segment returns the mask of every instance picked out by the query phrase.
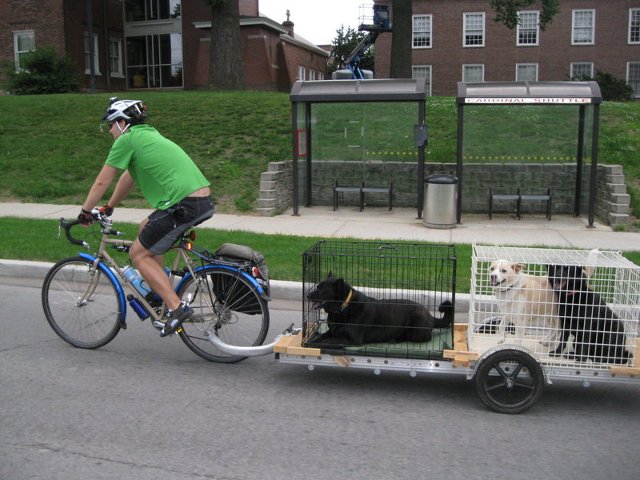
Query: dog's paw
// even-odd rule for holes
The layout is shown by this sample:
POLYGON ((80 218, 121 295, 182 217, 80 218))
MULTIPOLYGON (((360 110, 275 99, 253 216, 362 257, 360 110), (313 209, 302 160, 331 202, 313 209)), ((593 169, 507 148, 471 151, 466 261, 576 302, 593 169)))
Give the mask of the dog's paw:
POLYGON ((453 306, 452 302, 448 300, 444 300, 439 306, 439 312, 443 313, 447 312, 451 310, 453 306))

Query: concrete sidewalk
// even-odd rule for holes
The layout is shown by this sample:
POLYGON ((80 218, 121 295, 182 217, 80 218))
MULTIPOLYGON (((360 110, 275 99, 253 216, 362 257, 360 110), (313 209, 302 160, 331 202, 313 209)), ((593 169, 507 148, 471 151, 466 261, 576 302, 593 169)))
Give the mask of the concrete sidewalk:
MULTIPOLYGON (((243 215, 218 214, 197 228, 211 228, 230 231, 247 231, 259 233, 318 237, 424 241, 428 242, 502 245, 517 246, 545 246, 563 248, 614 250, 621 251, 640 250, 640 233, 613 232, 611 228, 599 223, 594 224, 594 228, 587 228, 587 218, 555 215, 549 222, 543 215, 524 215, 520 221, 509 215, 494 215, 493 220, 484 215, 463 215, 462 223, 448 229, 425 228, 422 220, 417 218, 415 209, 395 208, 391 211, 384 208, 368 208, 361 212, 356 207, 344 207, 334 212, 331 207, 319 206, 310 208, 301 208, 298 216, 288 213, 272 217, 243 215)), ((75 218, 79 211, 79 205, 64 205, 13 203, 0 203, 0 217, 12 217, 57 219, 61 217, 75 218)), ((46 263, 0 260, 0 277, 22 277, 43 278, 50 265, 46 263)), ((295 282, 272 281, 272 296, 277 299, 301 301, 302 296, 302 286, 295 282)), ((114 222, 140 222, 151 213, 151 209, 137 209, 117 208, 114 215, 114 222)), ((457 310, 465 311, 468 300, 467 295, 457 295, 457 310)), ((233 242, 233 237, 230 233, 229 241, 233 242)))
MULTIPOLYGON (((610 227, 596 222, 593 228, 587 228, 587 218, 555 214, 549 222, 543 215, 523 215, 521 221, 507 214, 496 215, 490 220, 487 215, 462 215, 462 222, 453 228, 443 229, 426 228, 422 220, 417 218, 415 209, 395 208, 391 211, 384 208, 366 208, 362 213, 355 207, 344 207, 334 212, 328 205, 301 209, 298 216, 287 213, 272 217, 245 215, 217 214, 199 227, 232 231, 237 230, 269 234, 391 240, 410 240, 443 243, 455 243, 524 246, 544 246, 566 248, 614 250, 621 251, 640 250, 640 233, 614 232, 610 227)), ((60 205, 17 203, 0 203, 0 217, 10 216, 32 218, 75 218, 79 211, 79 205, 60 205)), ((114 216, 114 222, 139 222, 152 212, 148 209, 136 209, 116 208, 114 216)))

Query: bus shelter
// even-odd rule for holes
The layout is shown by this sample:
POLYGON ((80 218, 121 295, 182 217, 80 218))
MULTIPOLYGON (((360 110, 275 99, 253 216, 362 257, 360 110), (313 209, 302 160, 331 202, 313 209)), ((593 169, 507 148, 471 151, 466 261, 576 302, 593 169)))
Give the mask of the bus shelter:
POLYGON ((388 193, 400 199, 404 198, 417 208, 419 218, 422 214, 425 169, 425 148, 427 144, 425 79, 373 79, 359 80, 296 81, 290 93, 292 108, 292 154, 293 168, 292 191, 293 214, 297 216, 301 198, 306 206, 331 203, 329 199, 338 184, 352 185, 355 190, 360 185, 381 183, 393 177, 393 187, 388 193), (403 170, 395 165, 406 166, 407 170, 403 170), (394 167, 389 166, 392 159, 394 167))
POLYGON ((582 199, 586 198, 588 202, 588 226, 593 227, 597 185, 599 108, 602 98, 599 86, 595 81, 566 81, 562 82, 508 82, 458 83, 457 106, 457 175, 458 179, 457 218, 459 223, 463 206, 464 166, 471 162, 500 163, 518 162, 524 168, 527 162, 538 162, 541 169, 549 168, 552 163, 575 163, 575 182, 573 188, 573 214, 580 216, 582 199), (584 163, 590 159, 590 171, 585 171, 584 163), (588 196, 583 190, 588 179, 588 196))

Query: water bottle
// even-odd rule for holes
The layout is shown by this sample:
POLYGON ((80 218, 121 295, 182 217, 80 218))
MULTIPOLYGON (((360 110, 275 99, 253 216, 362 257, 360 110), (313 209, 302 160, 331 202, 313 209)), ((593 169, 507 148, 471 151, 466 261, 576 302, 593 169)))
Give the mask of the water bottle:
POLYGON ((150 316, 149 312, 146 309, 132 294, 127 295, 127 299, 131 307, 136 313, 140 318, 142 320, 144 320, 150 316))
POLYGON ((137 270, 131 266, 127 266, 123 271, 124 275, 129 281, 144 298, 147 294, 151 291, 147 284, 137 270))

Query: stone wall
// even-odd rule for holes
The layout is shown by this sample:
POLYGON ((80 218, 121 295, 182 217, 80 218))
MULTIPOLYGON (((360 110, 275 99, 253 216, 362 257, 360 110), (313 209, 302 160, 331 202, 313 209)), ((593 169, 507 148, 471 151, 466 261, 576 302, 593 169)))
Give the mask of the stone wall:
MULTIPOLYGON (((552 214, 573 214, 575 189, 576 167, 574 163, 551 164, 513 163, 468 163, 463 165, 462 186, 462 213, 487 213, 490 187, 496 193, 515 193, 519 187, 522 193, 543 193, 550 187, 552 199, 552 214)), ((362 162, 334 161, 313 161, 312 166, 312 205, 333 205, 333 189, 336 179, 342 186, 358 186, 364 179, 366 186, 387 187, 393 182, 394 197, 393 202, 396 207, 417 207, 417 164, 405 162, 374 161, 362 162)), ((598 165, 598 189, 596 197, 596 215, 600 221, 610 225, 623 224, 629 222, 629 208, 630 198, 626 191, 623 169, 621 165, 598 165)), ((263 215, 271 215, 283 212, 291 207, 292 189, 292 161, 270 163, 268 172, 262 173, 258 212, 263 215)), ((590 165, 586 164, 584 168, 581 204, 582 215, 588 212, 590 165)), ((425 176, 435 173, 456 174, 456 164, 425 164, 425 176)), ((386 194, 368 194, 365 205, 385 207, 389 198, 386 194)), ((357 207, 359 200, 358 194, 343 193, 340 199, 340 205, 357 207)), ((543 212, 543 205, 525 201, 522 205, 522 213, 543 212)), ((515 205, 495 203, 494 212, 515 210, 515 205)), ((300 180, 299 189, 300 204, 304 205, 306 197, 304 181, 300 180)), ((303 178, 304 164, 300 161, 301 179, 303 178)))

